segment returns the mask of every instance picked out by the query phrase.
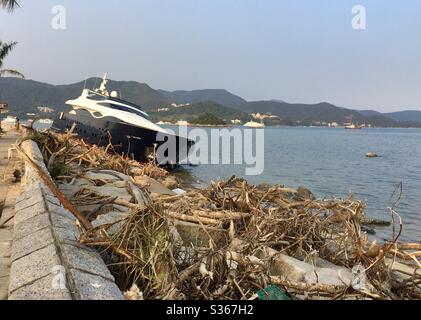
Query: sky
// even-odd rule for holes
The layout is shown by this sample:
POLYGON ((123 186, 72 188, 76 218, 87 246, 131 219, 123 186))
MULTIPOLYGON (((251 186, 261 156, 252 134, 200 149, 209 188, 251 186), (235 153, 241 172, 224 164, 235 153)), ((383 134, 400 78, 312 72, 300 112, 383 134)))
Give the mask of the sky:
POLYGON ((248 100, 280 99, 288 102, 315 103, 327 101, 342 107, 391 111, 406 109, 421 110, 421 0, 394 1, 374 0, 138 0, 19 0, 22 7, 12 14, 0 9, 0 40, 5 41, 13 40, 20 43, 5 62, 5 67, 16 68, 25 74, 27 78, 54 84, 68 84, 93 76, 100 76, 107 70, 110 79, 143 81, 155 89, 186 90, 212 88, 223 88, 248 100), (351 26, 355 16, 351 9, 358 4, 366 9, 366 29, 357 31, 351 26), (51 11, 57 4, 66 9, 65 29, 53 29, 52 24, 55 15, 51 11))

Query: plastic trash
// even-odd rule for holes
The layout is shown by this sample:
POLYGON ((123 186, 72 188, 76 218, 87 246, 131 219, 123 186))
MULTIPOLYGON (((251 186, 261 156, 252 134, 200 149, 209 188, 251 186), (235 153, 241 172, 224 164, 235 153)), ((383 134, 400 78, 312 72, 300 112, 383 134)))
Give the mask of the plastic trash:
POLYGON ((282 289, 275 285, 271 285, 266 288, 262 290, 260 290, 256 293, 259 299, 262 300, 291 300, 291 299, 287 293, 282 289))

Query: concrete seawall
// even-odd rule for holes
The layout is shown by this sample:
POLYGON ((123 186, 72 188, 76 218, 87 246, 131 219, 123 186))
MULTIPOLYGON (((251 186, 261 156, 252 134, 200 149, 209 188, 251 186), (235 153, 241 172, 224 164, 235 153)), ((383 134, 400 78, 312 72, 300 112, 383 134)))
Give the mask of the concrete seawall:
MULTIPOLYGON (((80 245, 77 240, 79 236, 79 230, 74 216, 60 204, 58 200, 40 178, 34 168, 26 161, 22 192, 17 198, 15 207, 14 232, 11 256, 12 263, 10 275, 9 300, 26 300, 30 299, 43 300, 119 300, 124 298, 107 267, 98 252, 90 248, 80 245)), ((36 143, 32 141, 24 141, 22 146, 25 152, 48 174, 42 155, 36 143)))

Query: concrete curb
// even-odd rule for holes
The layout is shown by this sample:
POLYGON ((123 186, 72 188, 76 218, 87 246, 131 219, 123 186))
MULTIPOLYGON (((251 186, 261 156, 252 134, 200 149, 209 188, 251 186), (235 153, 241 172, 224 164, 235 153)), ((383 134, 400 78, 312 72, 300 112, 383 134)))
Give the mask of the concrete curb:
MULTIPOLYGON (((77 242, 79 231, 74 217, 69 211, 62 207, 59 201, 41 180, 32 166, 26 162, 25 167, 24 190, 16 201, 14 235, 11 254, 12 260, 9 290, 9 300, 122 300, 124 297, 114 281, 113 277, 99 254, 94 250, 81 245, 77 242)), ((22 146, 26 153, 48 174, 42 155, 36 143, 32 141, 24 141, 22 146)))

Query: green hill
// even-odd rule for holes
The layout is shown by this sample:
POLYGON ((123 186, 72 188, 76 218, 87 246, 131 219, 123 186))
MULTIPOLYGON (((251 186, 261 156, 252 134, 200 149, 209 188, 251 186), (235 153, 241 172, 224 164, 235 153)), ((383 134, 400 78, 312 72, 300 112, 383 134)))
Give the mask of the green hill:
MULTIPOLYGON (((384 114, 374 111, 358 111, 338 107, 329 103, 309 104, 292 104, 277 100, 248 102, 243 99, 224 90, 166 91, 153 89, 146 84, 133 81, 109 81, 109 90, 117 91, 122 98, 140 106, 151 115, 153 120, 157 121, 164 120, 171 121, 184 120, 191 121, 206 114, 211 114, 219 119, 227 121, 234 119, 249 121, 251 113, 271 114, 280 117, 264 121, 269 125, 320 125, 324 123, 335 122, 339 123, 352 122, 383 127, 421 127, 421 111, 406 111, 389 114, 384 114), (180 108, 176 108, 169 106, 173 103, 191 103, 191 105, 180 108), (169 108, 168 112, 157 112, 157 108, 169 108)), ((73 84, 63 85, 52 85, 31 80, 23 80, 16 78, 0 78, 0 100, 9 103, 11 110, 11 114, 25 119, 27 113, 37 113, 37 106, 50 106, 58 112, 71 109, 64 102, 78 97, 84 87, 92 89, 99 86, 101 79, 93 78, 73 84)))
POLYGON ((179 91, 175 91, 171 92, 169 91, 159 90, 160 93, 166 97, 174 102, 181 104, 191 103, 195 103, 207 101, 211 101, 219 104, 225 106, 231 107, 236 106, 240 106, 247 102, 247 101, 242 98, 231 93, 226 90, 220 89, 205 89, 207 90, 179 91))
MULTIPOLYGON (((58 112, 71 109, 64 103, 68 100, 78 97, 81 93, 83 88, 93 88, 99 85, 101 80, 97 78, 91 78, 85 81, 67 85, 52 85, 31 80, 24 80, 16 78, 0 78, 0 99, 8 102, 11 108, 11 114, 17 115, 23 117, 28 113, 37 113, 36 107, 41 105, 51 107, 58 112)), ((163 96, 157 91, 144 84, 132 81, 110 81, 108 86, 110 90, 116 90, 125 99, 139 105, 147 111, 160 106, 165 106, 169 104, 170 100, 163 96)))
POLYGON ((212 115, 223 121, 225 123, 230 123, 231 120, 236 119, 242 120, 243 122, 250 120, 250 116, 246 113, 240 111, 225 107, 214 102, 199 102, 201 103, 196 103, 186 106, 176 108, 170 107, 168 111, 156 112, 158 111, 150 111, 149 114, 153 121, 164 121, 175 122, 179 120, 183 120, 195 123, 196 120, 206 115, 212 115))
POLYGON ((328 123, 332 122, 343 123, 352 122, 362 124, 369 124, 381 127, 421 127, 421 122, 417 123, 416 121, 408 122, 400 122, 390 118, 380 113, 371 113, 364 115, 355 110, 338 107, 329 103, 309 104, 292 104, 284 102, 274 101, 258 101, 247 103, 235 108, 247 113, 269 113, 277 116, 290 125, 318 125, 323 122, 328 123))

